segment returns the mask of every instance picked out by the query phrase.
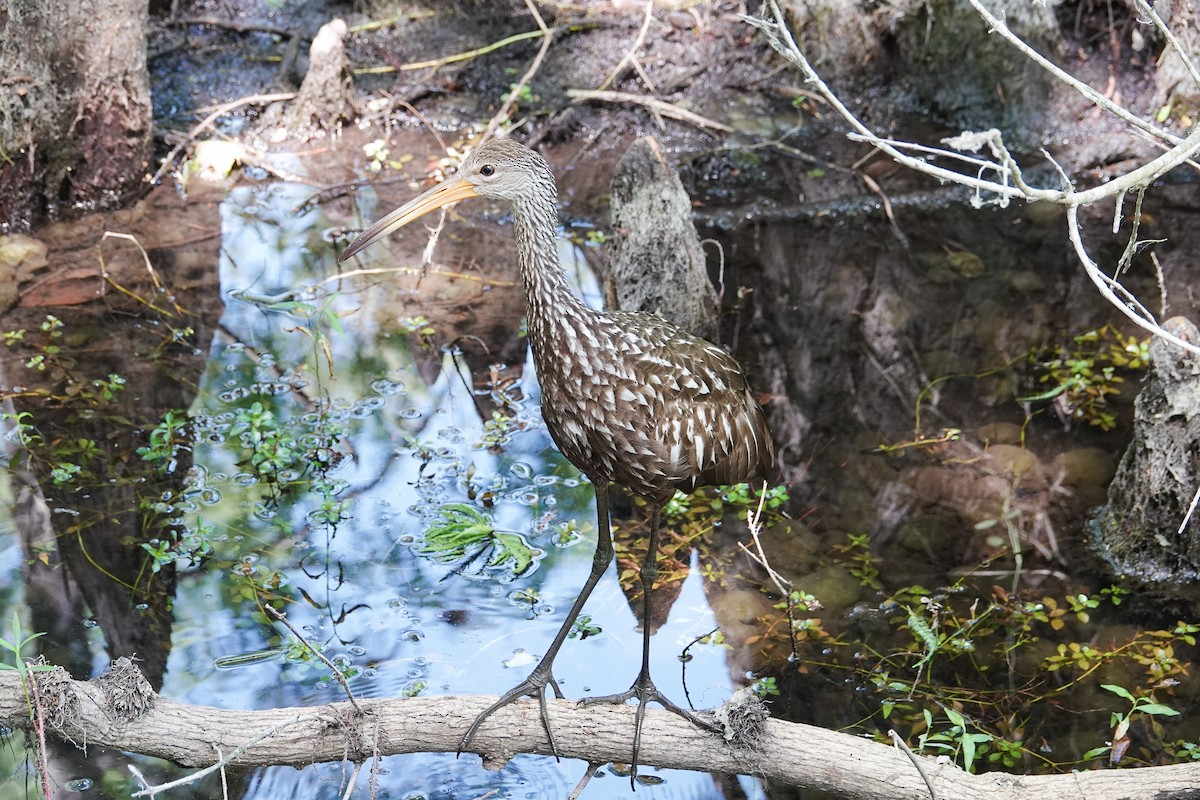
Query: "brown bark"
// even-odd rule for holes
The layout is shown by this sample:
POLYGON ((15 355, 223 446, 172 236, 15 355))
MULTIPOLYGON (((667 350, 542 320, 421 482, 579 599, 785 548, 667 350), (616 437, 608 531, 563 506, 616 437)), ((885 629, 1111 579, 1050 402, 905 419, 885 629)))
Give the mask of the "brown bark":
MULTIPOLYGON (((43 707, 49 709, 47 725, 54 733, 70 741, 137 752, 196 767, 213 764, 215 752, 230 754, 229 764, 240 766, 295 765, 414 752, 453 752, 471 721, 496 697, 486 696, 358 700, 362 713, 346 702, 307 708, 240 711, 188 705, 148 695, 145 684, 119 663, 112 676, 85 683, 69 680, 62 671, 38 674, 43 707)), ((850 735, 799 724, 770 720, 756 747, 738 747, 667 712, 653 709, 646 713, 641 754, 643 764, 710 772, 748 774, 836 797, 882 800, 930 797, 927 787, 911 760, 895 748, 850 735)), ((1061 775, 1023 776, 994 773, 974 775, 927 757, 916 757, 942 800, 1052 800, 1085 797, 1092 799, 1172 797, 1200 783, 1200 764, 1113 771, 1100 770, 1061 775)), ((635 713, 632 706, 579 706, 571 701, 548 702, 560 756, 602 762, 628 761, 635 713)), ((485 765, 496 768, 518 753, 551 753, 532 700, 500 708, 477 732, 471 750, 484 754, 485 765)), ((17 727, 28 724, 28 711, 17 674, 0 672, 0 724, 17 727)))
POLYGON ((607 275, 616 293, 615 307, 624 310, 657 313, 680 327, 706 339, 715 340, 719 332, 717 316, 718 297, 709 279, 704 251, 691 217, 691 202, 674 167, 666 159, 659 144, 651 137, 643 137, 631 145, 615 170, 612 182, 612 248, 607 275))
POLYGON ((321 27, 310 48, 309 66, 297 98, 287 112, 286 128, 295 137, 302 140, 337 134, 343 121, 355 117, 352 75, 344 41, 348 28, 343 20, 335 19, 321 27))
POLYGON ((0 10, 0 75, 4 76, 0 99, 0 226, 26 230, 48 215, 73 207, 89 210, 118 201, 140 183, 151 151, 151 104, 144 42, 148 0, 116 0, 106 3, 64 3, 53 0, 15 0, 0 10))
MULTIPOLYGON (((1157 337, 1150 344, 1151 365, 1136 401, 1133 437, 1108 491, 1108 505, 1096 518, 1090 543, 1115 580, 1136 590, 1136 602, 1147 606, 1177 608, 1180 614, 1195 614, 1200 608, 1200 517, 1194 507, 1200 470, 1200 359, 1157 337)), ((1200 331, 1187 318, 1175 317, 1163 324, 1167 330, 1188 342, 1200 341, 1200 331)))

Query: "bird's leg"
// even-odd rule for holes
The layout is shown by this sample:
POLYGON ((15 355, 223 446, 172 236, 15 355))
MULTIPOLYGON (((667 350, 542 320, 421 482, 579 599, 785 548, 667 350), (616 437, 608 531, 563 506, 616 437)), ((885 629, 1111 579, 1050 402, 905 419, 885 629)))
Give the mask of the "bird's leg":
POLYGON ((539 701, 541 720, 552 750, 557 759, 558 751, 550 725, 545 696, 546 687, 550 686, 559 700, 564 697, 552 673, 553 661, 567 638, 582 608, 613 558, 613 550, 609 518, 607 481, 594 482, 596 500, 598 529, 596 549, 593 558, 593 564, 588 578, 568 612, 562 625, 536 667, 524 681, 504 694, 494 703, 478 715, 460 741, 458 755, 465 751, 481 724, 496 711, 523 697, 535 698, 539 701))
POLYGON ((640 570, 642 588, 643 615, 642 619, 643 635, 642 661, 639 673, 632 686, 625 692, 613 695, 585 698, 580 702, 584 704, 603 703, 624 703, 635 696, 638 700, 631 764, 631 784, 636 781, 642 729, 646 704, 652 701, 659 703, 663 708, 681 716, 699 727, 714 731, 718 728, 668 700, 655 686, 650 676, 649 660, 651 628, 651 592, 657 576, 657 542, 661 516, 661 505, 655 505, 652 512, 647 552, 640 570))

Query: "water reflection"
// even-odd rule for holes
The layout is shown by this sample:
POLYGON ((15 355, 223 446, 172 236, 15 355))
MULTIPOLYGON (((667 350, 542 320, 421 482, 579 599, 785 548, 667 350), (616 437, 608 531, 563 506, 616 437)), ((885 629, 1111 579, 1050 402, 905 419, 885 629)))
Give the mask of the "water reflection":
MULTIPOLYGON (((312 192, 305 187, 282 185, 236 188, 222 206, 221 282, 228 303, 191 414, 201 432, 187 489, 171 509, 192 533, 204 533, 215 545, 206 567, 182 574, 176 602, 177 630, 164 693, 183 701, 234 708, 310 705, 342 699, 342 689, 294 638, 264 618, 258 604, 274 597, 297 629, 341 669, 359 697, 503 692, 525 675, 534 656, 544 651, 589 569, 594 512, 591 488, 553 448, 538 416, 538 390, 518 339, 519 360, 497 400, 495 379, 480 381, 480 362, 464 355, 475 343, 450 344, 463 335, 420 297, 461 297, 461 280, 396 275, 373 283, 350 281, 295 296, 292 289, 321 282, 333 262, 318 211, 293 212, 312 192), (418 554, 424 528, 450 503, 470 503, 492 517, 496 528, 521 533, 541 551, 540 563, 521 576, 454 568, 418 554)), ((477 797, 495 789, 510 797, 564 796, 583 773, 583 764, 520 756, 498 774, 485 771, 476 756, 412 755, 385 759, 377 779, 387 797, 477 797)), ((599 632, 568 644, 556 668, 568 697, 620 690, 637 670, 641 634, 612 570, 586 609, 599 632)), ((654 647, 663 691, 680 700, 684 694, 678 652, 715 626, 697 575, 688 581, 654 647)), ((339 796, 345 776, 341 765, 320 765, 303 770, 265 769, 248 780, 246 797, 339 796)), ((723 651, 706 646, 687 665, 687 686, 698 707, 716 705, 729 693, 723 651)), ((708 775, 662 772, 663 784, 638 789, 647 797, 720 797, 708 775)), ((487 352, 512 351, 518 319, 510 295, 502 315, 509 342, 487 342, 487 352)), ((612 775, 589 786, 589 797, 627 796, 627 781, 612 775)), ((483 306, 468 316, 494 333, 495 297, 472 297, 483 306)), ((599 293, 580 255, 567 245, 565 250, 593 300, 599 293)))

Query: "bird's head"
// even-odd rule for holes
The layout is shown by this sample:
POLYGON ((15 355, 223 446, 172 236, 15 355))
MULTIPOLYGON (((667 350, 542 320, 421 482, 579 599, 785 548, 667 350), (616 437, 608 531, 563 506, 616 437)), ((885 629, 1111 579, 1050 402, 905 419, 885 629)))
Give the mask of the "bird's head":
POLYGON ((512 140, 496 139, 483 144, 470 155, 454 175, 384 217, 365 230, 339 257, 339 262, 346 260, 379 239, 427 213, 462 199, 473 197, 483 197, 515 202, 536 197, 548 185, 551 198, 554 192, 553 176, 546 162, 534 151, 512 140))

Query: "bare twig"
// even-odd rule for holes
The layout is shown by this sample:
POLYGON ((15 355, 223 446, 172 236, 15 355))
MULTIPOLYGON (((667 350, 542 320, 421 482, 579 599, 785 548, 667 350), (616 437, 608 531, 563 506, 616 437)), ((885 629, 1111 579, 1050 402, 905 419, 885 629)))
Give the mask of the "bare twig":
POLYGON ((435 249, 448 218, 448 210, 443 207, 439 211, 438 222, 432 227, 427 227, 429 234, 425 247, 423 248, 421 261, 422 269, 422 277, 424 274, 424 269, 433 262, 434 254, 435 249))
POLYGON ((1181 139, 1170 132, 1157 127, 1128 111, 1093 88, 1063 70, 1036 51, 1011 31, 1003 20, 995 16, 978 0, 968 0, 975 10, 988 24, 991 30, 1001 36, 1023 54, 1059 80, 1074 89, 1092 103, 1151 135, 1178 145, 1181 139))
POLYGON ((548 28, 542 18, 533 0, 525 0, 527 6, 542 34, 542 44, 526 72, 516 84, 511 88, 507 98, 488 123, 479 141, 481 143, 490 139, 497 129, 508 117, 520 94, 540 68, 552 42, 555 29, 548 28))
MULTIPOLYGON (((223 800, 228 800, 229 795, 228 790, 228 779, 227 772, 224 765, 220 769, 220 776, 222 788, 222 796, 223 800)), ((214 743, 213 746, 215 751, 217 752, 218 760, 223 760, 223 755, 222 750, 218 744, 214 743)))
POLYGON ((1180 536, 1183 534, 1194 513, 1197 506, 1200 502, 1200 486, 1199 486, 1179 527, 1177 532, 1180 536))
POLYGON ((339 669, 307 640, 287 619, 286 615, 267 604, 265 608, 270 616, 280 622, 315 656, 327 666, 335 678, 341 684, 349 702, 359 714, 364 714, 363 710, 359 705, 345 677, 339 669))
POLYGON ((786 597, 789 593, 790 582, 785 579, 770 566, 762 546, 761 537, 763 511, 768 488, 765 481, 761 489, 757 509, 747 515, 747 525, 751 534, 755 549, 754 553, 742 543, 738 543, 740 549, 744 552, 754 561, 763 567, 781 594, 786 597))
POLYGON ((735 130, 729 126, 686 110, 670 103, 653 98, 624 92, 569 89, 566 94, 576 102, 593 100, 606 102, 631 103, 642 105, 654 112, 702 128, 706 128, 732 134, 735 130))
MULTIPOLYGON (((763 31, 774 48, 800 69, 807 79, 858 135, 858 139, 878 147, 900 164, 942 180, 956 183, 981 192, 991 192, 1003 198, 1022 198, 1028 200, 1045 200, 1068 206, 1088 204, 1127 191, 1140 184, 1148 183, 1182 163, 1200 150, 1200 125, 1184 140, 1164 132, 1162 136, 1177 144, 1170 150, 1140 167, 1107 183, 1082 192, 1042 189, 1026 186, 1020 180, 1016 165, 995 133, 976 134, 978 145, 986 144, 1000 155, 1000 163, 984 162, 1002 178, 1013 177, 1013 184, 970 176, 906 155, 889 140, 877 135, 850 110, 821 78, 800 50, 786 25, 776 0, 767 0, 775 20, 771 21, 747 16, 741 18, 763 31)), ((950 150, 924 149, 928 152, 950 158, 962 158, 950 150)), ((1091 90, 1108 105, 1116 107, 1112 102, 1091 90)), ((1152 133, 1159 136, 1157 129, 1151 128, 1152 133)), ((988 16, 989 22, 996 18, 988 16)))
POLYGON ((102 253, 98 252, 97 257, 100 275, 105 282, 121 293, 167 316, 174 316, 186 314, 184 310, 163 287, 145 249, 134 235, 105 231, 101 238, 101 242, 111 237, 131 241, 140 253, 152 283, 157 291, 153 293, 153 298, 148 300, 116 282, 109 273, 106 262, 102 253), (174 313, 169 309, 162 308, 157 305, 158 298, 167 298, 174 309, 174 313))
POLYGON ((362 762, 355 762, 350 776, 346 783, 345 791, 342 796, 341 800, 349 800, 353 796, 355 784, 362 767, 362 762))
POLYGON ((889 730, 888 735, 892 740, 897 749, 901 750, 909 759, 917 770, 924 782, 930 794, 932 800, 939 800, 939 796, 934 788, 930 779, 919 760, 912 751, 895 730, 889 730))
MULTIPOLYGON (((312 285, 313 289, 325 284, 360 275, 386 275, 398 273, 417 275, 429 274, 459 280, 472 281, 488 286, 500 288, 512 288, 518 284, 513 281, 504 281, 487 278, 472 274, 460 272, 434 269, 430 270, 412 267, 395 267, 391 268, 365 268, 348 271, 324 279, 312 285)), ((297 293, 287 292, 278 297, 278 301, 289 299, 297 293)))
POLYGON ((889 197, 874 179, 864 172, 857 173, 863 183, 880 198, 886 218, 894 235, 901 245, 907 248, 909 243, 907 238, 900 229, 896 220, 889 197))
MULTIPOLYGON (((1009 199, 1046 200, 1068 207, 1069 236, 1086 273, 1107 300, 1142 328, 1190 352, 1200 355, 1200 348, 1164 330, 1137 300, 1114 279, 1103 274, 1087 254, 1082 241, 1078 220, 1078 208, 1111 197, 1118 197, 1144 186, 1187 160, 1200 149, 1200 125, 1182 140, 1145 123, 1098 93, 1052 65, 1043 64, 1055 75, 1076 88, 1098 105, 1117 114, 1143 130, 1172 142, 1174 146, 1151 161, 1102 185, 1082 191, 1075 191, 1065 172, 1056 164, 1064 183, 1062 189, 1043 189, 1025 185, 1018 165, 1005 146, 998 131, 967 133, 944 142, 957 151, 976 151, 987 146, 995 161, 982 160, 974 177, 908 155, 890 140, 879 137, 850 111, 823 81, 799 49, 787 26, 777 0, 767 0, 773 20, 742 16, 746 21, 761 30, 775 49, 800 69, 808 81, 851 126, 859 139, 874 145, 904 166, 975 190, 974 205, 982 204, 981 192, 995 193, 1001 206, 1009 199), (989 172, 994 172, 996 179, 982 177, 989 172)), ((1040 64, 1045 61, 975 0, 969 0, 991 27, 1040 64)), ((945 152, 935 154, 962 160, 960 156, 945 152)))
POLYGON ((148 181, 153 184, 157 184, 172 164, 181 151, 201 133, 210 127, 214 121, 228 112, 245 105, 291 100, 297 95, 293 92, 285 93, 261 94, 252 95, 218 105, 208 116, 189 131, 184 140, 177 144, 163 161, 160 167, 148 181))
POLYGON ((1185 49, 1166 23, 1162 19, 1153 7, 1145 0, 1137 0, 1137 5, 1140 11, 1148 17, 1163 36, 1180 57, 1194 82, 1200 87, 1200 71, 1185 49))
POLYGON ((34 714, 33 722, 37 737, 37 769, 45 800, 52 800, 45 732, 45 717, 41 702, 38 683, 35 677, 27 682, 28 688, 32 699, 34 714))
POLYGON ((597 762, 589 762, 584 774, 572 791, 568 796, 567 800, 578 800, 583 791, 602 765, 597 762))
MULTIPOLYGON (((645 7, 645 14, 642 26, 631 48, 598 88, 598 90, 606 90, 631 61, 636 63, 636 54, 643 42, 653 17, 654 0, 647 0, 645 7)), ((656 89, 650 82, 645 74, 639 69, 639 74, 647 84, 647 88, 652 92, 656 89)))
POLYGON ((1069 238, 1086 273, 1103 297, 1137 325, 1159 337, 1194 354, 1200 355, 1200 347, 1186 341, 1164 329, 1153 320, 1137 312, 1127 299, 1120 299, 1114 291, 1114 281, 1100 271, 1099 267, 1088 255, 1083 243, 1078 217, 1078 206, 1071 205, 1067 208, 1068 231, 1069 238))
MULTIPOLYGON (((410 71, 434 68, 450 64, 473 59, 515 43, 546 36, 548 31, 543 28, 513 35, 482 47, 437 59, 402 64, 398 66, 386 65, 382 66, 357 68, 352 71, 356 74, 382 74, 399 71, 410 71)), ((554 33, 559 28, 552 28, 549 32, 554 33)))

